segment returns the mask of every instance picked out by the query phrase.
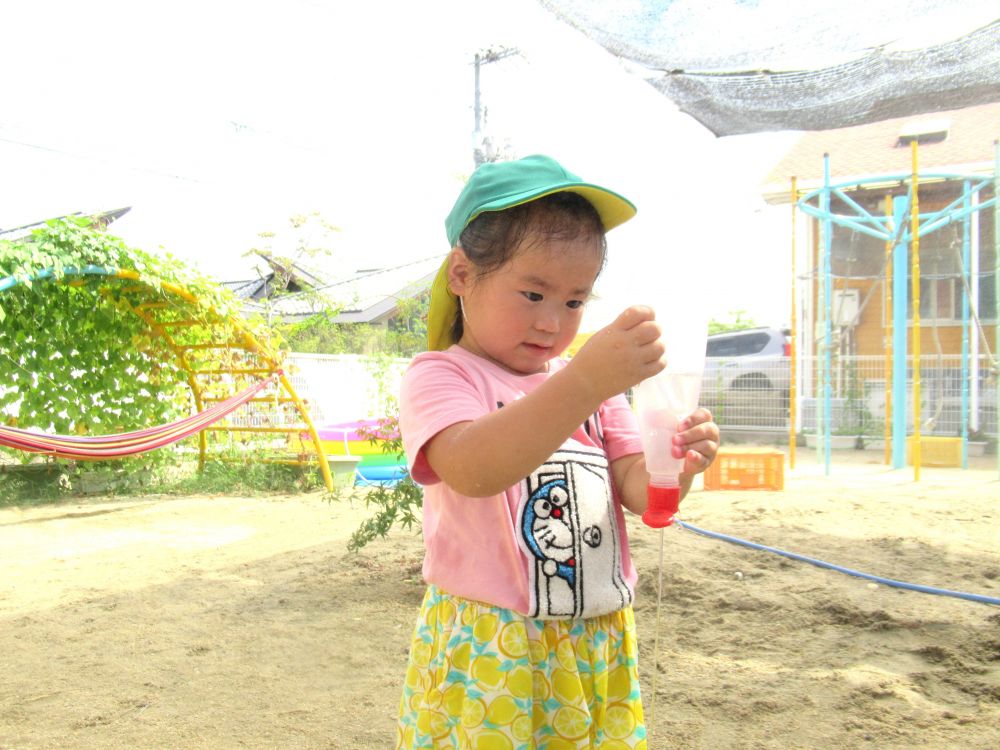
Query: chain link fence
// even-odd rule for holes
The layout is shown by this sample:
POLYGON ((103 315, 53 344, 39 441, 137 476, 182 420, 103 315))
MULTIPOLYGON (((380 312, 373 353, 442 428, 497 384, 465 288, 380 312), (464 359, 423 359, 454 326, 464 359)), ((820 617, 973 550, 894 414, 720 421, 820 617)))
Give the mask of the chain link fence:
MULTIPOLYGON (((817 433, 822 408, 821 358, 801 358, 797 377, 797 387, 792 390, 790 357, 757 357, 707 358, 700 400, 723 430, 772 433, 780 441, 789 433, 792 399, 796 395, 798 432, 806 436, 817 433)), ((405 359, 376 360, 354 355, 305 355, 296 353, 289 356, 292 382, 317 424, 386 416, 389 401, 398 393, 400 379, 409 361, 405 359)), ((922 435, 960 437, 964 409, 970 440, 997 439, 997 374, 986 355, 969 364, 967 386, 963 396, 961 357, 932 355, 921 359, 920 419, 922 435)), ((830 433, 879 440, 886 434, 886 359, 877 356, 835 357, 830 370, 830 433)), ((252 424, 282 424, 288 421, 287 405, 257 403, 245 407, 234 418, 252 424)), ((913 430, 913 367, 909 359, 906 384, 906 421, 908 434, 913 430)))
MULTIPOLYGON (((785 357, 709 359, 706 364, 701 403, 712 411, 716 421, 722 428, 783 432, 788 434, 792 393, 790 359, 785 357)), ((986 355, 968 363, 965 393, 961 357, 931 355, 920 360, 920 409, 921 431, 924 435, 957 437, 961 435, 963 411, 967 416, 966 425, 970 439, 997 438, 997 373, 986 355)), ((828 418, 832 434, 880 438, 885 434, 887 375, 891 385, 892 371, 887 372, 885 358, 877 356, 835 357, 829 375, 831 397, 828 418)), ((802 358, 797 376, 798 431, 806 434, 817 433, 822 407, 822 358, 802 358)), ((906 381, 906 421, 908 433, 913 431, 913 360, 908 357, 906 381)))

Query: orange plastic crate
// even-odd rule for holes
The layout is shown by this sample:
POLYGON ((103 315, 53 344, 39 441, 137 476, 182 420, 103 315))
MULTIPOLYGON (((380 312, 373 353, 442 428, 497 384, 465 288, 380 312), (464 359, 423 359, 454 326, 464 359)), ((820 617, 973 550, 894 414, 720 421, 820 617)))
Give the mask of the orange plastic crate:
POLYGON ((785 454, 778 450, 745 449, 720 449, 713 464, 704 472, 704 489, 709 490, 740 489, 783 490, 783 473, 785 454))
MULTIPOLYGON (((958 437, 943 437, 921 436, 920 443, 921 465, 932 467, 962 467, 962 439, 958 437)), ((906 440, 906 464, 913 464, 912 457, 914 438, 911 434, 906 440)))

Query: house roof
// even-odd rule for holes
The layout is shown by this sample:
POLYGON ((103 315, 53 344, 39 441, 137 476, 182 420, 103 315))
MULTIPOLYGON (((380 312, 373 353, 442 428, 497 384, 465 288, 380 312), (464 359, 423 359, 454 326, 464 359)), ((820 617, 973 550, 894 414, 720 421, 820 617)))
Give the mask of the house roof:
POLYGON ((0 239, 9 240, 14 240, 31 234, 33 230, 43 227, 49 221, 84 216, 91 217, 96 223, 100 223, 104 228, 130 211, 132 207, 122 207, 122 208, 93 212, 79 212, 51 218, 20 226, 6 229, 0 229, 0 239))
POLYGON ((224 281, 219 282, 221 286, 230 290, 237 298, 244 299, 252 299, 259 290, 266 284, 266 280, 262 278, 257 279, 224 281))
POLYGON ((797 177, 800 190, 822 186, 825 153, 830 155, 831 181, 846 182, 852 177, 909 174, 912 168, 911 150, 907 141, 907 134, 923 131, 928 137, 925 143, 921 137, 918 156, 920 171, 937 170, 964 174, 992 171, 995 151, 994 143, 1000 122, 1000 103, 943 111, 915 117, 901 117, 864 125, 804 133, 764 180, 763 193, 769 203, 788 203, 791 176, 797 177), (945 138, 940 138, 941 128, 946 128, 945 138))
MULTIPOLYGON (((285 318, 305 317, 330 307, 339 309, 338 315, 331 321, 335 323, 372 323, 381 321, 394 311, 400 301, 416 297, 428 290, 445 256, 438 255, 386 268, 374 268, 358 270, 350 277, 306 292, 281 296, 271 302, 271 312, 285 318)), ((263 310, 263 306, 249 303, 247 308, 263 310)))
POLYGON ((231 290, 239 299, 256 299, 269 293, 272 282, 276 274, 287 274, 286 286, 294 285, 293 290, 302 289, 314 290, 330 285, 331 277, 313 268, 307 267, 302 261, 302 257, 295 260, 287 259, 262 251, 253 251, 264 263, 255 265, 258 274, 255 278, 240 280, 228 280, 220 282, 222 286, 231 290))

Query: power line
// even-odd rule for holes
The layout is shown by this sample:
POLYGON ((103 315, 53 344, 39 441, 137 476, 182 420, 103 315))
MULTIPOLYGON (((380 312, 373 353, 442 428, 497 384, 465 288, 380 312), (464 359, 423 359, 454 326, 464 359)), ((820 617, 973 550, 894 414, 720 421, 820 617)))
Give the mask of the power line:
MULTIPOLYGON (((119 159, 110 159, 105 157, 64 149, 58 147, 0 135, 0 141, 14 145, 81 160, 90 161, 123 168, 136 172, 151 174, 173 180, 198 184, 207 184, 203 178, 126 163, 119 159)), ((231 127, 236 135, 247 134, 260 138, 266 138, 276 141, 285 147, 326 157, 332 156, 329 152, 295 140, 290 136, 272 131, 260 129, 246 123, 230 120, 226 123, 231 127)), ((5 129, 0 125, 0 133, 5 129)))
POLYGON ((135 166, 126 164, 122 165, 113 160, 87 154, 83 154, 41 144, 0 136, 0 142, 4 142, 19 146, 61 155, 83 160, 99 162, 113 166, 122 166, 133 171, 143 172, 186 182, 201 183, 200 179, 183 175, 174 174, 146 167, 135 166))

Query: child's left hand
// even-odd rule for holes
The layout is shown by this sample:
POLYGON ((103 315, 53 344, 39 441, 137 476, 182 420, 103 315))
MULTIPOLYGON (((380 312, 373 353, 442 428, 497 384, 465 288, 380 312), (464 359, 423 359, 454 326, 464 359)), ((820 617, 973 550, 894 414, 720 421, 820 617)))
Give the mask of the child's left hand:
POLYGON ((678 431, 673 440, 672 451, 674 458, 685 458, 683 474, 693 475, 704 471, 713 461, 718 451, 720 439, 719 427, 712 421, 712 415, 707 409, 700 407, 678 424, 678 431))

